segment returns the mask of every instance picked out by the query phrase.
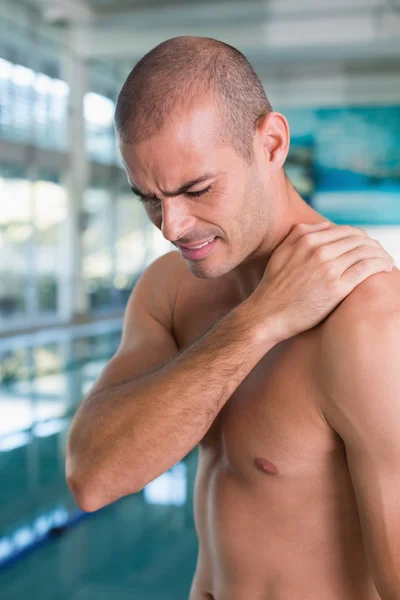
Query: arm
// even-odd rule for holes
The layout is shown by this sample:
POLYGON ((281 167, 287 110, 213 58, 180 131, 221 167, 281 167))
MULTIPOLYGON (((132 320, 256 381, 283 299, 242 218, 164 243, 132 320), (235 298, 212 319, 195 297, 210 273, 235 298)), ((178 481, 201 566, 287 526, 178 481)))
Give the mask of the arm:
MULTIPOLYGON (((259 360, 276 342, 272 325, 269 335, 259 335, 260 311, 258 311, 257 327, 251 310, 243 303, 223 318, 183 352, 179 353, 171 331, 171 311, 164 299, 158 306, 154 306, 154 298, 165 298, 164 294, 155 296, 154 281, 159 286, 163 271, 172 279, 171 266, 166 271, 165 258, 151 265, 136 285, 127 307, 121 346, 118 351, 78 409, 71 427, 67 448, 67 478, 72 492, 84 510, 93 511, 121 497, 138 491, 185 456, 203 437, 225 402, 259 360)), ((261 322, 264 331, 268 320, 261 322)))
POLYGON ((69 485, 79 504, 86 510, 95 510, 123 496, 137 491, 179 461, 202 439, 226 401, 263 356, 278 342, 316 325, 329 314, 352 290, 373 273, 390 269, 391 258, 362 232, 346 226, 329 228, 323 224, 298 224, 272 253, 263 278, 253 293, 195 341, 189 348, 179 353, 172 331, 173 297, 182 276, 182 258, 174 251, 151 264, 135 287, 127 306, 122 341, 119 350, 79 408, 72 424, 67 446, 66 474, 69 485))
POLYGON ((327 392, 327 400, 323 415, 344 441, 349 469, 355 492, 368 564, 376 587, 383 600, 400 600, 400 368, 400 312, 394 313, 389 309, 371 314, 366 307, 359 304, 358 309, 363 316, 363 321, 353 313, 353 319, 333 319, 324 332, 320 356, 323 357, 322 382, 327 392))

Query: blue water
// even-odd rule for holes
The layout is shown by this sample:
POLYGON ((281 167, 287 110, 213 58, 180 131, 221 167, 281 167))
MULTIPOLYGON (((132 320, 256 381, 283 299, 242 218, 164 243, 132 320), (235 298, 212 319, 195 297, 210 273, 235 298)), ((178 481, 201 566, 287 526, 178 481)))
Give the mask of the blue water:
POLYGON ((35 598, 43 600, 109 600, 113 598, 120 600, 186 600, 195 568, 197 548, 193 517, 193 489, 197 463, 197 448, 180 462, 136 494, 128 496, 94 513, 83 513, 76 504, 65 481, 65 445, 72 417, 80 400, 117 348, 121 333, 120 325, 108 331, 87 331, 82 335, 51 332, 0 342, 0 358, 7 367, 7 380, 0 385, 1 420, 0 425, 0 594, 1 600, 25 600, 35 598))

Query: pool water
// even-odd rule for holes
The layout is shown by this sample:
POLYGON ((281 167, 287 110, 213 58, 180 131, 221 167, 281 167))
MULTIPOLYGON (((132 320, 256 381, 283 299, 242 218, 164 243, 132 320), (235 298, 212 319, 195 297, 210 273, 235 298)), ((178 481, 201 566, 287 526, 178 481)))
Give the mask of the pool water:
POLYGON ((126 600, 187 600, 197 558, 197 542, 193 519, 193 489, 197 463, 197 448, 140 492, 126 497, 94 513, 85 513, 77 506, 65 480, 65 446, 72 417, 80 401, 117 348, 121 333, 121 322, 108 330, 76 330, 68 335, 55 331, 45 334, 5 341, 0 346, 1 365, 8 365, 1 371, 0 400, 0 468, 1 476, 0 509, 0 594, 1 600, 25 600, 33 598, 67 600, 126 600))

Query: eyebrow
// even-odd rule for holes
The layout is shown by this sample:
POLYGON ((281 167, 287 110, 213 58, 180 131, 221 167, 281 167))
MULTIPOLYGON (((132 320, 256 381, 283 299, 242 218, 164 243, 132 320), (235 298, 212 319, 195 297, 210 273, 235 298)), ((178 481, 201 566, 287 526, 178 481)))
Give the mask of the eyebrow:
MULTIPOLYGON (((218 174, 214 173, 208 172, 184 184, 177 189, 172 191, 167 191, 161 190, 164 196, 170 197, 177 196, 186 192, 190 190, 190 188, 211 178, 216 176, 218 174)), ((154 195, 144 194, 139 188, 132 184, 131 183, 130 187, 133 192, 138 196, 148 199, 155 199, 158 198, 154 195)))

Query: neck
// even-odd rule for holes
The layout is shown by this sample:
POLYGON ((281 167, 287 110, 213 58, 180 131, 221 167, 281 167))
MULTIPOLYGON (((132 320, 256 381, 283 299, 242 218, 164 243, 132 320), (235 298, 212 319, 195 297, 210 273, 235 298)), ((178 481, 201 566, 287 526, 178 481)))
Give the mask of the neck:
POLYGON ((263 277, 269 260, 273 252, 285 239, 295 225, 300 223, 315 224, 327 220, 304 201, 289 181, 285 179, 285 183, 281 187, 281 191, 273 196, 280 199, 275 204, 279 206, 279 211, 275 214, 274 223, 269 225, 269 229, 256 250, 234 269, 231 273, 233 277, 234 285, 237 290, 240 302, 252 294, 263 277))

